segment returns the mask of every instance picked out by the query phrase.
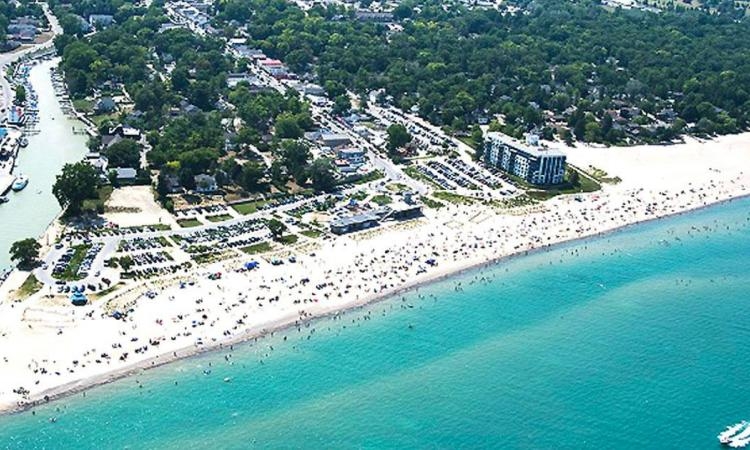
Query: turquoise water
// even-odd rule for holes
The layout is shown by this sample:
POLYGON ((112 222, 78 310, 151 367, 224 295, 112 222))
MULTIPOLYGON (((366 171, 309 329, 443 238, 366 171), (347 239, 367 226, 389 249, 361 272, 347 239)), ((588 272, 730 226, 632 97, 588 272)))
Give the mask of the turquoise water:
POLYGON ((725 425, 750 417, 750 360, 745 356, 750 338, 747 309, 750 292, 750 200, 742 200, 687 215, 637 226, 617 233, 504 262, 425 287, 416 292, 302 328, 278 333, 268 339, 166 366, 44 406, 28 412, 0 418, 0 447, 19 448, 444 448, 718 448, 715 436, 725 425))

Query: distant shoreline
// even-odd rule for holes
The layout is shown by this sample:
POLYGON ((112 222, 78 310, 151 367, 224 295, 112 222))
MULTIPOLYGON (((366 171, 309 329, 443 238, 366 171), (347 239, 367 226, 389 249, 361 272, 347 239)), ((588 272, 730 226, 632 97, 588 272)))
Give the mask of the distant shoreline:
POLYGON ((437 283, 513 259, 551 250, 561 246, 575 244, 596 239, 649 223, 680 216, 750 198, 750 193, 687 208, 681 211, 637 221, 588 235, 560 241, 534 248, 523 250, 481 262, 472 262, 456 268, 437 272, 426 279, 406 284, 397 288, 370 295, 344 306, 330 307, 319 313, 311 316, 306 320, 300 321, 297 315, 286 316, 268 323, 251 327, 239 335, 213 344, 200 347, 191 346, 158 355, 106 373, 74 381, 46 390, 34 395, 31 400, 19 406, 0 407, 0 416, 18 414, 40 405, 66 398, 90 389, 123 379, 141 372, 174 362, 221 350, 236 344, 243 344, 255 339, 262 338, 270 334, 287 330, 300 323, 306 323, 332 317, 344 312, 358 310, 373 304, 388 300, 399 295, 417 290, 421 287, 437 283))

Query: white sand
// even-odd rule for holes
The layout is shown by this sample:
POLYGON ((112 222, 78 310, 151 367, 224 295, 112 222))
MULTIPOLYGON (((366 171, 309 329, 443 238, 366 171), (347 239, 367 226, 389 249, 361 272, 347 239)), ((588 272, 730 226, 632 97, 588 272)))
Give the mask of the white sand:
POLYGON ((565 148, 569 162, 584 170, 591 166, 604 170, 611 176, 619 176, 623 181, 618 188, 629 189, 640 187, 658 189, 682 189, 692 184, 702 184, 714 179, 727 179, 736 177, 750 170, 750 133, 725 136, 709 141, 700 141, 694 138, 687 138, 685 143, 668 146, 653 146, 615 147, 605 148, 582 145, 575 148, 565 148))
POLYGON ((141 367, 147 367, 213 347, 237 341, 285 324, 359 305, 404 288, 490 260, 550 244, 600 233, 629 224, 672 214, 750 193, 750 175, 741 171, 750 165, 750 155, 744 143, 750 141, 749 135, 726 138, 731 143, 687 144, 681 153, 676 146, 627 149, 582 149, 571 152, 571 160, 581 166, 593 165, 623 178, 623 182, 575 201, 572 196, 559 197, 525 214, 496 214, 485 207, 453 207, 427 211, 428 218, 380 230, 326 240, 316 256, 298 255, 298 263, 275 266, 266 263, 253 272, 232 272, 239 264, 219 263, 191 275, 196 284, 182 289, 169 280, 144 283, 110 303, 122 310, 134 309, 125 322, 103 317, 108 298, 80 308, 69 306, 64 298, 53 300, 38 295, 18 304, 0 303, 0 374, 0 408, 10 409, 48 395, 54 396, 99 383, 141 367), (225 273, 221 280, 208 280, 206 274, 218 271, 225 273), (12 390, 23 386, 31 394, 18 396, 12 390), (159 294, 152 300, 140 294, 149 289, 159 294), (424 262, 433 256, 440 264, 433 268, 424 262), (721 146, 728 145, 733 151, 723 151, 721 146))
POLYGON ((108 220, 122 227, 128 227, 160 224, 164 224, 176 227, 176 222, 173 216, 166 211, 155 201, 153 192, 150 186, 128 186, 115 189, 106 204, 107 211, 103 216, 108 220))

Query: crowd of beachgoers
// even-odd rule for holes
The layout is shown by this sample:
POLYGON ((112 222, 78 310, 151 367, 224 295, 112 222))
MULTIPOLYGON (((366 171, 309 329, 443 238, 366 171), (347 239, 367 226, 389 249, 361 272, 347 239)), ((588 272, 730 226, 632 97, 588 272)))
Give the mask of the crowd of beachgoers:
POLYGON ((239 260, 217 262, 176 279, 152 281, 82 307, 72 307, 42 293, 23 302, 0 302, 0 371, 4 376, 0 388, 0 409, 11 410, 108 381, 116 377, 210 349, 234 344, 283 327, 304 327, 313 318, 343 311, 470 267, 569 240, 591 236, 634 223, 683 212, 750 193, 750 176, 738 165, 732 170, 706 167, 702 178, 676 183, 624 183, 590 194, 561 196, 526 209, 505 211, 482 204, 449 206, 428 212, 423 219, 325 241, 320 247, 280 266, 262 263, 249 271, 239 260))

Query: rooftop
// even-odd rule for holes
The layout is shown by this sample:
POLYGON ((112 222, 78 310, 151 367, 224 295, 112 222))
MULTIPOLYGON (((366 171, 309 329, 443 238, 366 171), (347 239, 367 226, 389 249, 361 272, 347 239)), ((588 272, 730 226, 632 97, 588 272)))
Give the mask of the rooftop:
POLYGON ((527 144, 512 138, 510 136, 497 132, 487 132, 486 137, 491 140, 497 141, 508 146, 524 152, 536 157, 545 156, 565 156, 565 153, 556 148, 551 148, 532 145, 527 144))

